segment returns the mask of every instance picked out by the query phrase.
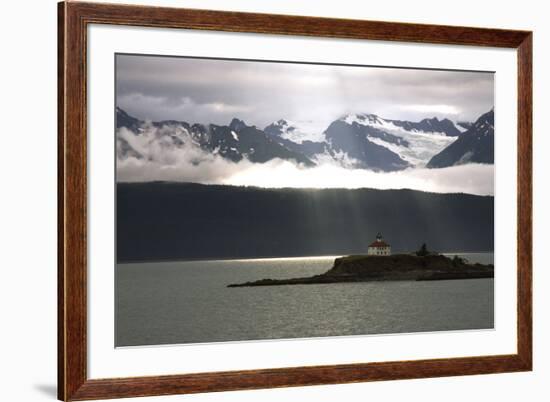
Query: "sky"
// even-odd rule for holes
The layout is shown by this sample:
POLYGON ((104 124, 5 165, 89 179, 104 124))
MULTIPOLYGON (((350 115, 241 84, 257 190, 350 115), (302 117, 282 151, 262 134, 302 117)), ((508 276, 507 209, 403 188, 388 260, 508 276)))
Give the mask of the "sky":
POLYGON ((427 117, 449 118, 454 121, 473 121, 493 107, 493 72, 467 72, 329 65, 263 62, 132 55, 116 55, 116 73, 117 105, 140 119, 157 121, 170 119, 205 124, 227 124, 235 117, 262 128, 279 119, 307 122, 318 125, 322 131, 334 120, 348 113, 373 113, 385 118, 417 121, 427 117))

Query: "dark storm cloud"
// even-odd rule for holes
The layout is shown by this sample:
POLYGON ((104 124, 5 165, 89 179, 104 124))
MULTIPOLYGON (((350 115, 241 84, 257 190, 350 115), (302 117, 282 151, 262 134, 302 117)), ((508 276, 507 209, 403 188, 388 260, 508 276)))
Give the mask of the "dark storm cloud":
POLYGON ((348 112, 375 113, 388 118, 418 120, 425 117, 447 117, 453 120, 472 120, 493 107, 493 73, 482 73, 315 65, 156 57, 118 55, 117 60, 117 105, 140 118, 156 120, 177 119, 193 122, 227 124, 234 116, 261 127, 281 118, 293 120, 317 120, 321 126, 348 112))

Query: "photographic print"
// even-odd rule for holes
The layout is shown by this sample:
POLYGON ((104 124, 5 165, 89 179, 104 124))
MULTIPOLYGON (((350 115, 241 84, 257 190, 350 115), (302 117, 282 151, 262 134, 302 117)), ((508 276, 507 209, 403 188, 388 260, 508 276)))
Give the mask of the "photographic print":
POLYGON ((494 328, 494 72, 226 59, 119 54, 115 56, 116 94, 115 100, 116 186, 115 346, 132 346, 391 334, 442 331, 485 330, 494 328))

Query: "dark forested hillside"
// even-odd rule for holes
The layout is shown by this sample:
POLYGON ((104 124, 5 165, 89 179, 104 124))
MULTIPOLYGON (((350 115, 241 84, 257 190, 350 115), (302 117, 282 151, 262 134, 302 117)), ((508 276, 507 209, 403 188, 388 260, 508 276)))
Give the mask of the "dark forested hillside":
POLYGON ((370 243, 380 231, 395 252, 415 250, 424 241, 434 251, 487 251, 493 249, 493 197, 461 194, 435 194, 409 190, 337 189, 273 189, 180 183, 155 182, 151 183, 118 183, 117 188, 117 258, 118 262, 179 259, 246 258, 276 256, 341 255, 353 253, 365 253, 370 243))

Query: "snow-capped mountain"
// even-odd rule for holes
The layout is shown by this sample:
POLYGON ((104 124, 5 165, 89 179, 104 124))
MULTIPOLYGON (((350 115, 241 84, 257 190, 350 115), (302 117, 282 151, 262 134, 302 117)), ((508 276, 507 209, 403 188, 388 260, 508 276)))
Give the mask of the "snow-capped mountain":
POLYGON ((407 141, 401 138, 385 132, 376 128, 354 122, 350 124, 344 120, 337 120, 330 124, 325 133, 328 145, 328 154, 335 159, 340 160, 344 166, 354 168, 367 169, 379 171, 391 171, 402 170, 412 165, 404 159, 396 152, 384 144, 390 144, 396 147, 401 147, 405 148, 409 145, 407 141))
POLYGON ((341 118, 349 124, 356 122, 360 124, 367 125, 383 129, 383 128, 394 129, 397 127, 411 133, 419 133, 441 135, 453 137, 459 136, 461 133, 452 121, 448 119, 439 120, 437 117, 429 118, 424 119, 418 122, 385 119, 373 114, 349 114, 341 118))
POLYGON ((439 168, 465 164, 470 163, 475 163, 494 164, 494 111, 492 110, 483 115, 465 132, 454 142, 435 156, 434 155, 426 166, 430 168, 439 168))
POLYGON ((182 121, 174 120, 146 123, 129 115, 121 109, 117 107, 117 155, 119 159, 125 159, 129 157, 140 159, 166 159, 167 163, 175 157, 174 152, 183 151, 197 159, 198 164, 201 158, 217 155, 234 162, 239 162, 245 158, 255 163, 263 163, 276 158, 293 161, 306 166, 314 166, 313 162, 304 155, 282 146, 262 131, 253 126, 249 126, 241 120, 233 119, 228 126, 192 124, 182 121))
POLYGON ((375 144, 386 148, 406 162, 406 166, 423 167, 430 159, 434 155, 456 140, 454 135, 456 128, 449 129, 455 125, 449 120, 425 119, 420 122, 414 122, 385 119, 373 114, 349 114, 342 117, 339 121, 359 130, 366 139, 375 144))
POLYGON ((299 144, 301 144, 306 141, 313 142, 325 142, 324 128, 317 126, 314 122, 308 121, 300 121, 298 122, 281 119, 263 128, 268 135, 277 136, 283 139, 299 144))
POLYGON ((264 131, 275 138, 277 142, 298 152, 302 152, 314 161, 332 159, 336 162, 347 167, 387 171, 401 170, 410 167, 423 167, 432 157, 454 141, 461 132, 449 119, 438 120, 438 118, 424 119, 418 122, 385 119, 373 114, 347 114, 329 125, 322 133, 309 131, 309 136, 302 135, 306 130, 282 119, 267 126, 264 131))
MULTIPOLYGON (((185 121, 169 120, 154 122, 143 122, 117 107, 117 155, 119 159, 133 158, 171 161, 177 159, 176 153, 184 152, 193 157, 192 163, 199 163, 204 158, 220 157, 235 162, 245 159, 254 163, 263 163, 276 158, 295 162, 307 167, 328 163, 350 168, 389 172, 414 167, 423 167, 437 155, 450 148, 451 144, 466 142, 462 138, 472 132, 474 126, 480 128, 478 123, 462 134, 455 124, 447 119, 424 119, 418 122, 385 119, 373 114, 348 114, 332 122, 324 129, 317 128, 310 122, 300 123, 282 119, 270 124, 262 130, 235 118, 227 125, 214 125, 191 124, 185 121)), ((468 154, 461 161, 477 162, 479 158, 468 154)), ((437 167, 437 160, 429 167, 437 167)))

